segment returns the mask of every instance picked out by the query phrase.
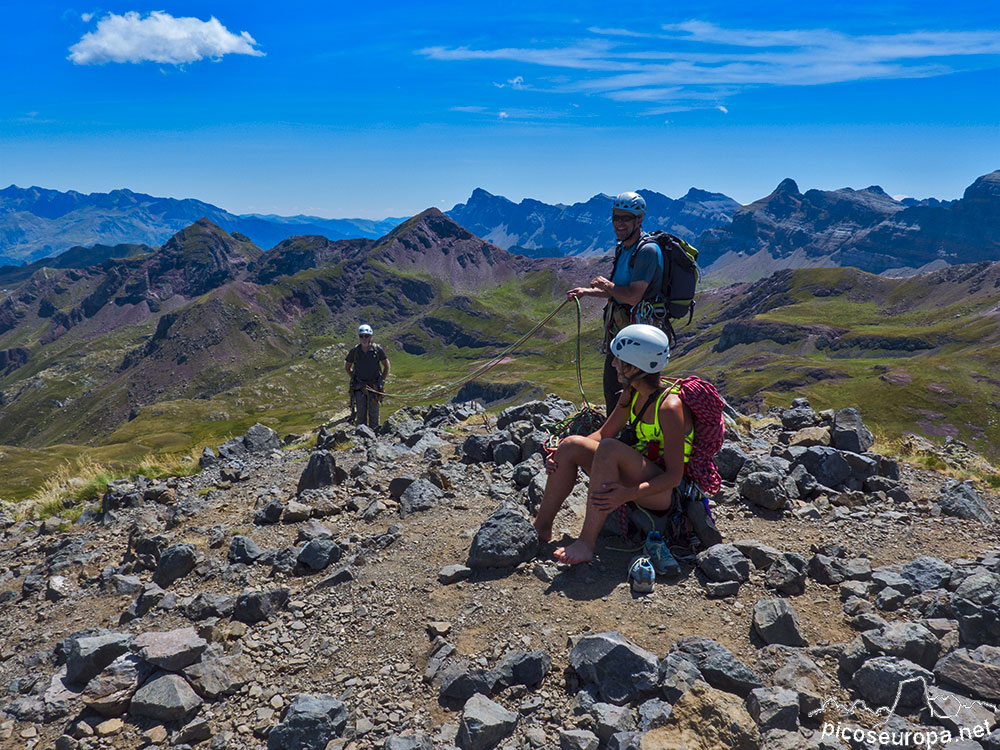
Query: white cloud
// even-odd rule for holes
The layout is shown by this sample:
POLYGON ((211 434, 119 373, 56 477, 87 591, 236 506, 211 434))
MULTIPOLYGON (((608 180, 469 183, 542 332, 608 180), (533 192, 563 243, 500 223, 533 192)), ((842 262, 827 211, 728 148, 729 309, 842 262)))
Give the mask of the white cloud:
POLYGON ((81 13, 81 20, 85 23, 89 23, 95 15, 92 13, 88 13, 84 12, 86 13, 81 13))
MULTIPOLYGON (((1000 68, 1000 31, 922 31, 892 34, 852 35, 829 29, 739 29, 693 20, 661 27, 663 33, 651 34, 619 28, 589 28, 590 37, 548 47, 480 49, 436 46, 418 52, 434 60, 457 62, 502 60, 554 69, 564 80, 549 78, 554 92, 595 94, 619 101, 656 103, 679 108, 717 107, 720 99, 754 86, 809 86, 857 81, 933 77, 964 70, 1000 68)), ((513 86, 520 76, 507 82, 513 86)))
POLYGON ((520 90, 524 88, 524 80, 522 76, 516 76, 516 77, 507 81, 507 82, 512 88, 520 90))
POLYGON ((101 64, 110 62, 129 63, 153 62, 176 65, 194 62, 205 58, 218 59, 227 54, 263 56, 263 52, 255 48, 256 42, 246 30, 235 35, 213 17, 206 21, 191 17, 175 17, 162 11, 153 11, 144 17, 133 11, 120 15, 110 13, 99 20, 95 30, 84 35, 70 50, 69 60, 78 65, 101 64))
POLYGON ((722 105, 717 105, 716 108, 719 111, 725 114, 728 114, 729 112, 728 108, 722 105))
POLYGON ((500 111, 498 115, 499 119, 507 119, 509 115, 506 111, 500 111))
POLYGON ((454 106, 450 108, 451 111, 476 114, 482 113, 486 112, 486 108, 482 106, 473 105, 471 106, 454 106))

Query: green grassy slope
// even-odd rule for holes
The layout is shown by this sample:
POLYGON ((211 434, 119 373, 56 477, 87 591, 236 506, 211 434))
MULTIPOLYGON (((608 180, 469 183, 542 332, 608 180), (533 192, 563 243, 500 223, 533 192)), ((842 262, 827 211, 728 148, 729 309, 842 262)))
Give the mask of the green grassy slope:
MULTIPOLYGON (((32 363, 27 380, 0 379, 0 388, 25 387, 31 391, 0 412, 0 422, 40 420, 49 426, 18 448, 2 448, 4 469, 0 474, 0 498, 16 500, 29 496, 45 477, 45 467, 81 458, 124 465, 155 453, 196 453, 260 421, 284 433, 302 433, 343 412, 347 405, 344 359, 358 320, 372 322, 393 363, 389 391, 404 396, 461 379, 516 339, 561 303, 565 286, 552 272, 538 272, 476 293, 457 295, 441 280, 374 264, 356 279, 340 265, 281 277, 265 287, 243 284, 220 289, 175 311, 180 329, 174 342, 171 325, 156 352, 141 358, 135 369, 100 380, 100 371, 117 368, 127 352, 149 345, 156 319, 94 339, 83 352, 54 347, 48 366, 32 363), (130 407, 130 418, 87 436, 110 401, 129 399, 129 385, 157 383, 148 371, 174 371, 185 354, 200 372, 130 407), (197 326, 222 320, 220 340, 191 352, 197 326), (60 410, 50 405, 61 398, 70 403, 60 410)), ((916 432, 935 438, 956 435, 994 459, 999 458, 1000 352, 997 316, 1000 305, 1000 264, 978 264, 904 280, 885 279, 850 269, 814 269, 784 272, 755 284, 713 290, 700 295, 695 323, 684 329, 668 374, 698 373, 714 381, 728 398, 749 412, 807 396, 817 409, 856 405, 869 423, 888 435, 916 432)), ((504 383, 532 382, 577 402, 575 305, 570 304, 512 357, 492 369, 485 380, 504 383)), ((600 303, 583 300, 583 385, 592 402, 601 403, 600 303)), ((411 402, 405 399, 387 399, 383 415, 411 402)))

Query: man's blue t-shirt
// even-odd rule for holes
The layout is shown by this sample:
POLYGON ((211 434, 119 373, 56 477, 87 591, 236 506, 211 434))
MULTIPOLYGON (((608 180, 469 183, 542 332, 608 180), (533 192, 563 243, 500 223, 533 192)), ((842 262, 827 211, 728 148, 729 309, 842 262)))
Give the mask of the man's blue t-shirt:
POLYGON ((648 281, 649 285, 643 295, 644 299, 650 299, 660 294, 660 290, 663 272, 661 253, 655 242, 649 241, 644 243, 640 242, 630 248, 623 249, 610 281, 619 286, 627 286, 636 281, 648 281), (638 250, 635 262, 630 269, 630 262, 633 253, 638 250))

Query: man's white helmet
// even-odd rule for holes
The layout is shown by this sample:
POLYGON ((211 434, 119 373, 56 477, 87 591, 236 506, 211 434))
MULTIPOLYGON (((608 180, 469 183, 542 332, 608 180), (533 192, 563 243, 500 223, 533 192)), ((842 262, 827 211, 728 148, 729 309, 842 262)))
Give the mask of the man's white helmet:
POLYGON ((621 329, 611 344, 611 354, 624 362, 631 364, 647 373, 659 373, 667 366, 670 355, 669 339, 666 333, 655 326, 643 324, 632 324, 621 329))
POLYGON ((361 324, 358 329, 358 336, 365 335, 373 335, 373 330, 370 325, 366 324, 361 324))
POLYGON ((613 206, 613 210, 617 210, 626 211, 635 215, 644 216, 646 212, 646 204, 644 199, 638 193, 631 191, 627 191, 618 195, 614 201, 613 206))

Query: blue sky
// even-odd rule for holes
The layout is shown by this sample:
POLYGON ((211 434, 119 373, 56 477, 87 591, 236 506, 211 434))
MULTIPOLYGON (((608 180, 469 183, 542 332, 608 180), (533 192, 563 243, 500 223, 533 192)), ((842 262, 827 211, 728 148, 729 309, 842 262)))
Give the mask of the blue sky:
POLYGON ((509 197, 569 203, 642 186, 677 198, 692 186, 724 193, 746 203, 768 194, 784 176, 795 178, 801 189, 882 186, 891 194, 956 198, 978 176, 1000 167, 1000 15, 995 2, 785 3, 781 2, 481 3, 175 2, 70 5, 42 1, 6 4, 0 42, 0 183, 89 192, 125 187, 150 194, 202 199, 236 212, 378 218, 409 215, 433 204, 448 210, 478 187, 509 197))

